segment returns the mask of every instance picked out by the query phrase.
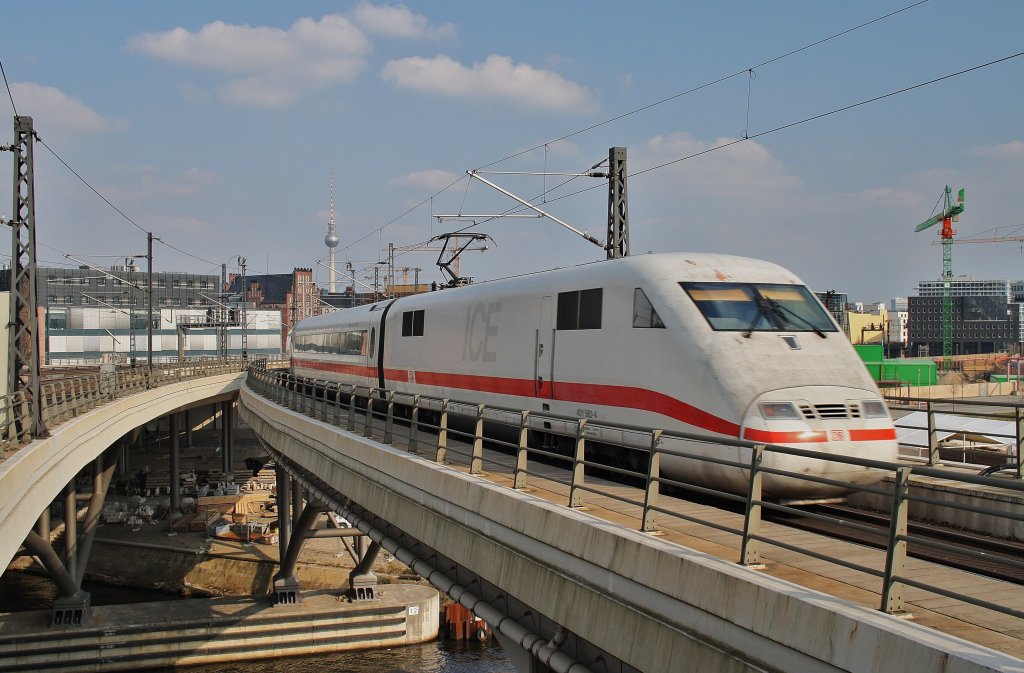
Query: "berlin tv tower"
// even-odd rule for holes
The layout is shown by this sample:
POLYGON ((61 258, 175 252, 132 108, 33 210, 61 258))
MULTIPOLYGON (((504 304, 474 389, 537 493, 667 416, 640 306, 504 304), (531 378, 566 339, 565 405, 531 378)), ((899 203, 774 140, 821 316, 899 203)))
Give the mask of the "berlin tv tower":
POLYGON ((324 240, 329 250, 329 278, 328 291, 332 294, 336 292, 335 251, 340 241, 337 235, 334 217, 333 200, 333 173, 330 174, 330 210, 328 226, 328 232, 324 240))

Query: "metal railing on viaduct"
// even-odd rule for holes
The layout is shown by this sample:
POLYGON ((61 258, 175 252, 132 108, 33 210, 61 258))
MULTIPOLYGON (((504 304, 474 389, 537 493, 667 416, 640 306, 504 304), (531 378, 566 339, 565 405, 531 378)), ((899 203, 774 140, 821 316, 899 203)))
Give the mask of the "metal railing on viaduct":
MULTIPOLYGON (((907 571, 907 543, 946 548, 946 543, 917 538, 907 527, 907 509, 918 497, 908 487, 911 475, 946 476, 942 470, 656 429, 606 425, 591 421, 295 377, 289 373, 252 368, 240 396, 241 412, 274 458, 316 509, 334 509, 373 540, 490 623, 522 671, 536 658, 554 670, 673 670, 672 661, 688 660, 696 670, 858 670, 867 650, 909 657, 903 662, 890 661, 895 669, 942 670, 948 657, 964 657, 965 670, 990 670, 992 651, 975 658, 960 640, 936 658, 942 636, 884 614, 904 611, 904 587, 913 587, 1019 618, 1023 611, 911 576, 907 571), (891 525, 881 535, 886 555, 882 569, 861 565, 819 549, 803 548, 762 532, 762 513, 798 511, 761 493, 766 482, 780 477, 887 497, 892 505, 891 525), (840 601, 816 602, 787 584, 743 568, 760 564, 762 542, 878 577, 882 599, 877 616, 840 601), (737 565, 709 559, 653 537, 661 517, 688 517, 666 507, 662 491, 665 486, 738 503, 744 512, 742 529, 700 521, 742 539, 737 565), (607 523, 579 512, 586 493, 624 500, 615 490, 600 490, 587 475, 597 469, 643 483, 642 497, 625 500, 639 511, 633 529, 607 523), (663 458, 703 461, 746 474, 745 495, 713 490, 670 478, 659 469, 663 458), (822 476, 772 467, 777 456, 842 463, 880 473, 869 485, 840 482, 822 476), (527 494, 532 479, 554 479, 537 466, 564 463, 565 503, 558 505, 527 494), (475 477, 485 469, 485 446, 504 448, 515 458, 508 489, 475 477), (644 456, 640 471, 597 461, 588 448, 598 440, 644 456), (731 458, 687 451, 694 443, 725 445, 731 458), (458 453, 469 468, 460 472, 445 465, 458 453), (750 616, 791 615, 795 619, 754 619, 750 616), (546 436, 545 449, 530 437, 546 436), (894 487, 880 484, 887 473, 894 487)), ((966 476, 967 483, 1024 491, 1018 481, 966 476)), ((975 513, 1022 522, 1024 514, 962 506, 975 513)), ((877 530, 824 515, 814 515, 874 536, 877 530)), ((1010 558, 1008 566, 1024 570, 1024 564, 1010 558)))
POLYGON ((241 359, 230 360, 199 360, 176 364, 155 365, 151 370, 145 367, 116 369, 112 371, 67 376, 42 384, 40 401, 43 428, 33 426, 32 401, 28 392, 23 390, 0 397, 0 453, 2 457, 37 438, 42 437, 61 424, 103 404, 143 391, 179 382, 221 374, 245 371, 249 363, 241 359))
MULTIPOLYGON (((207 360, 102 373, 69 376, 43 384, 39 402, 43 428, 33 425, 32 401, 20 392, 0 398, 0 568, 6 568, 22 545, 40 561, 59 587, 54 609, 54 624, 71 625, 85 623, 89 613, 89 596, 80 589, 106 495, 122 452, 145 424, 168 414, 176 422, 178 412, 200 405, 222 402, 224 414, 237 396, 248 363, 241 360, 207 360), (60 548, 54 546, 49 514, 51 503, 62 498, 64 517, 60 548), (76 483, 81 472, 90 472, 91 494, 79 496, 76 483), (79 516, 79 500, 88 501, 84 518, 79 516)), ((222 423, 225 434, 230 433, 230 424, 222 423)), ((225 463, 231 458, 225 442, 225 463)))
MULTIPOLYGON (((914 587, 1020 618, 1019 609, 908 576, 906 544, 944 545, 917 538, 906 525, 906 507, 923 501, 906 487, 912 475, 947 476, 935 468, 900 465, 653 429, 608 426, 596 422, 302 379, 256 365, 245 376, 241 362, 201 362, 45 383, 42 412, 47 434, 28 426, 27 400, 15 394, 3 400, 0 472, 0 560, 6 565, 22 543, 44 563, 61 590, 54 612, 56 624, 78 624, 87 616, 88 601, 81 591, 81 577, 116 460, 115 442, 132 428, 197 403, 239 396, 241 412, 278 463, 279 503, 294 502, 296 517, 282 515, 282 569, 274 586, 279 597, 299 599, 294 559, 321 511, 332 508, 373 541, 370 550, 387 549, 449 595, 490 622, 521 670, 532 670, 533 659, 558 672, 678 670, 684 660, 693 670, 864 670, 865 651, 896 669, 947 671, 953 659, 962 671, 1000 670, 1006 657, 883 614, 902 610, 904 587, 914 587), (778 477, 846 487, 889 500, 896 515, 882 537, 885 559, 882 571, 772 536, 761 524, 764 513, 792 509, 761 494, 765 483, 778 477), (759 564, 764 543, 877 576, 883 600, 876 613, 743 568, 759 564), (662 491, 669 487, 733 501, 743 513, 741 527, 700 521, 742 540, 737 564, 696 553, 653 536, 667 517, 688 517, 670 506, 662 491), (851 485, 771 467, 775 455, 842 462, 889 475, 894 487, 851 485), (705 461, 746 474, 745 495, 717 492, 671 478, 660 469, 663 458, 705 461), (616 497, 638 511, 633 527, 597 520, 581 510, 591 496, 616 497), (63 492, 67 510, 64 555, 56 554, 40 515, 63 492), (642 458, 643 470, 598 463, 590 450, 598 438, 605 445, 618 442, 642 458), (489 461, 484 447, 506 449, 514 462, 505 488, 478 477, 489 461), (591 472, 598 469, 641 483, 637 498, 599 487, 591 472), (93 490, 84 520, 78 522, 74 477, 92 465, 93 490), (540 479, 562 481, 566 500, 554 504, 528 492, 540 479), (728 446, 732 457, 699 457, 684 448, 697 443, 728 446), (566 468, 558 478, 547 468, 559 462, 566 468), (461 460, 469 469, 452 469, 461 460)), ((351 577, 353 595, 373 599, 372 552, 351 577)), ((1018 481, 968 476, 969 484, 1021 491, 1018 481)), ((963 506, 971 515, 1000 516, 1016 527, 1024 515, 963 506)))

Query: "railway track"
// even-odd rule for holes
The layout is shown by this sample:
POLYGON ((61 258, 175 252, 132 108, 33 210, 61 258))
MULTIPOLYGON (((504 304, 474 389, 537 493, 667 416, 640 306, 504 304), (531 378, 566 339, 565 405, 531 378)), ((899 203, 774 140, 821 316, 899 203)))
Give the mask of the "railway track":
MULTIPOLYGON (((1024 585, 1024 570, 1005 563, 1006 559, 1018 562, 1024 558, 1024 544, 971 532, 961 531, 918 522, 908 522, 908 535, 967 549, 985 556, 981 559, 951 550, 947 551, 909 542, 907 552, 909 556, 1008 582, 1024 585)), ((773 511, 765 517, 776 523, 880 549, 885 549, 890 527, 890 516, 839 505, 810 505, 800 508, 814 514, 830 517, 832 521, 773 511), (874 534, 852 528, 849 523, 876 528, 878 533, 874 534)))

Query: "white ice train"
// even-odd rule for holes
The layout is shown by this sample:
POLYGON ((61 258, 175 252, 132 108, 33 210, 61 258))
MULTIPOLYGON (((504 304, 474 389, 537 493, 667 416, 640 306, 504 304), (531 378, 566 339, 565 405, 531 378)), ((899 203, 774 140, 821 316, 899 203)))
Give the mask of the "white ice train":
MULTIPOLYGON (((897 448, 895 429, 885 403, 852 346, 820 302, 793 273, 766 261, 716 254, 667 253, 631 256, 379 302, 303 320, 294 329, 290 364, 297 375, 425 395, 629 425, 675 430, 796 447, 838 455, 895 461, 897 448)), ((674 479, 745 494, 746 470, 663 455, 661 474, 674 479)), ((878 480, 879 473, 835 462, 771 455, 765 464, 789 471, 860 483, 878 480)), ((779 498, 823 497, 842 493, 842 489, 767 475, 764 490, 779 498)), ((682 448, 700 454, 747 462, 748 450, 694 442, 682 448)))

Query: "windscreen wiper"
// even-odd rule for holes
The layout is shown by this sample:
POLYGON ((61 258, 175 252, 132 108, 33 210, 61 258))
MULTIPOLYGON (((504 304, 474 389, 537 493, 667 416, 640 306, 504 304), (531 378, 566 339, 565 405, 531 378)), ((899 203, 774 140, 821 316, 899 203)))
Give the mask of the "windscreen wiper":
POLYGON ((809 328, 822 338, 827 338, 825 333, 817 326, 802 316, 788 308, 769 298, 764 298, 776 315, 780 315, 784 314, 793 320, 800 323, 809 328))
MULTIPOLYGON (((763 318, 768 318, 770 312, 775 312, 775 308, 768 303, 771 301, 758 294, 756 298, 757 311, 748 327, 743 333, 744 338, 750 338, 758 322, 763 318)), ((775 313, 776 317, 779 315, 775 313)))

